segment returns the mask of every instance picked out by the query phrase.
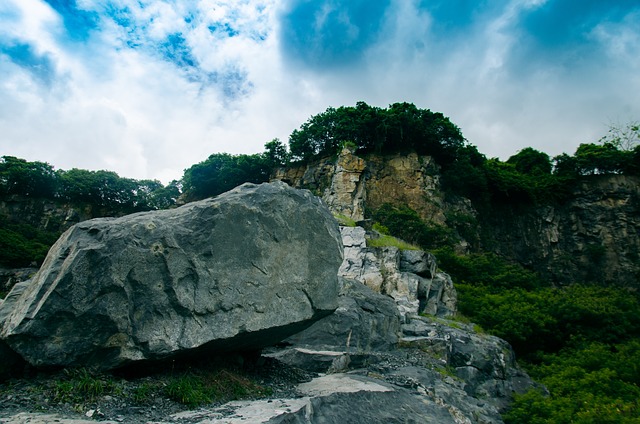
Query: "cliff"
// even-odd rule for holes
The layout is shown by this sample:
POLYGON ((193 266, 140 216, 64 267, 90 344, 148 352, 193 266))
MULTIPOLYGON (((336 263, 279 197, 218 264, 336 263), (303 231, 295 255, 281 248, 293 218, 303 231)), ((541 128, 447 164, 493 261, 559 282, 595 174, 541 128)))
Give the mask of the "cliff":
POLYGON ((383 156, 369 155, 365 158, 357 157, 350 149, 344 149, 336 159, 326 159, 311 164, 280 170, 275 177, 295 187, 310 189, 323 198, 333 212, 360 221, 385 203, 410 206, 428 224, 449 229, 455 238, 456 250, 460 253, 476 250, 491 251, 536 271, 544 278, 554 283, 586 282, 638 287, 640 232, 640 180, 636 177, 617 175, 599 175, 586 177, 574 186, 568 198, 561 203, 533 206, 510 204, 492 205, 490 213, 479 214, 468 199, 446 195, 441 184, 438 166, 430 157, 415 154, 383 156), (478 223, 462 232, 460 226, 461 221, 478 223))

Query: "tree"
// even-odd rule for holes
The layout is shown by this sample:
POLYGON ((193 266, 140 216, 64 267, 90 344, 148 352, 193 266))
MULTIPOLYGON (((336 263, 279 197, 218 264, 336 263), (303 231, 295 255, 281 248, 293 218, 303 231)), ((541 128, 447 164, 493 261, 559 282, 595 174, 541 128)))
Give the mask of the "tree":
POLYGON ((442 114, 418 108, 412 103, 395 103, 384 109, 370 106, 363 102, 358 102, 355 107, 328 108, 324 113, 313 116, 298 129, 293 131, 289 139, 289 149, 293 160, 306 162, 324 156, 335 155, 344 142, 354 142, 358 152, 392 153, 414 151, 420 154, 433 156, 440 165, 444 166, 454 160, 458 150, 464 146, 465 140, 458 127, 442 114))
POLYGON ((575 153, 577 168, 581 175, 620 173, 627 167, 633 156, 632 152, 619 150, 617 146, 611 143, 597 144, 590 143, 586 144, 581 144, 577 149, 575 153))
POLYGON ((518 172, 525 174, 536 175, 547 175, 551 173, 552 169, 551 160, 547 154, 534 149, 530 147, 528 147, 521 150, 515 155, 511 156, 507 161, 507 163, 513 164, 518 172))
POLYGON ((232 155, 225 153, 217 153, 209 156, 207 160, 194 165, 185 170, 183 178, 184 192, 189 200, 195 200, 218 195, 246 182, 259 183, 268 181, 272 169, 263 155, 232 155))
POLYGON ((617 124, 611 124, 607 134, 598 141, 602 144, 612 144, 618 149, 624 151, 633 151, 640 143, 640 122, 636 121, 632 121, 625 125, 617 124))
POLYGON ((55 194, 57 186, 57 178, 52 166, 46 163, 40 162, 29 162, 25 160, 11 156, 3 156, 0 160, 0 194, 16 194, 33 197, 44 197, 53 198, 55 194))
POLYGON ((289 154, 285 145, 277 138, 265 144, 265 151, 263 155, 267 163, 273 168, 282 167, 286 165, 289 161, 289 154))

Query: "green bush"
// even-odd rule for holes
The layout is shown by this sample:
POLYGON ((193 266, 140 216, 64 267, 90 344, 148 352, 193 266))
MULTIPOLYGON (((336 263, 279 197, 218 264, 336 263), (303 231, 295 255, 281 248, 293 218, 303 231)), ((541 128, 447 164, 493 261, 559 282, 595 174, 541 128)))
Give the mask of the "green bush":
POLYGON ((173 400, 191 407, 195 407, 216 401, 225 401, 234 400, 246 397, 263 396, 269 391, 236 372, 224 369, 213 370, 201 369, 188 371, 171 378, 166 387, 166 395, 173 400))
POLYGON ((396 206, 388 203, 386 203, 372 213, 372 218, 387 229, 389 233, 411 244, 417 245, 425 249, 431 249, 443 246, 451 243, 452 235, 451 230, 445 227, 437 225, 429 225, 421 219, 417 212, 405 205, 396 206))
POLYGON ((41 264, 47 254, 49 249, 55 242, 60 235, 57 233, 41 231, 31 225, 10 223, 6 219, 0 218, 0 264, 12 268, 24 267, 29 266, 33 263, 41 264))
POLYGON ((637 365, 640 360, 640 342, 633 340, 623 344, 607 345, 596 342, 565 350, 557 354, 546 356, 543 364, 530 367, 529 371, 531 375, 546 386, 549 391, 549 397, 537 390, 533 390, 523 395, 516 396, 511 408, 504 416, 506 422, 516 424, 541 423, 636 423, 640 421, 640 371, 637 365))

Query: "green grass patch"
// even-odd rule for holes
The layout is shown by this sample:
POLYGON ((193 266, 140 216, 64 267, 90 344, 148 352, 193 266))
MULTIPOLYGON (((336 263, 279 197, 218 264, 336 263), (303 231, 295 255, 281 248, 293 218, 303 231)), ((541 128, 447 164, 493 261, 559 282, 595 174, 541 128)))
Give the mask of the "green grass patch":
POLYGON ((356 221, 353 219, 345 215, 339 214, 334 214, 333 216, 338 222, 340 226, 351 227, 356 227, 357 225, 356 221))
POLYGON ((103 396, 117 394, 121 392, 122 388, 111 376, 95 373, 85 368, 69 369, 65 370, 61 378, 53 380, 48 388, 54 401, 61 403, 67 403, 78 404, 94 402, 99 398, 103 396))
POLYGON ((251 397, 261 397, 269 394, 271 390, 260 386, 238 373, 223 369, 224 370, 210 370, 188 371, 178 376, 172 377, 166 387, 166 395, 171 399, 190 407, 196 407, 216 401, 228 401, 251 397))
POLYGON ((409 243, 399 239, 392 236, 382 235, 378 238, 367 239, 367 245, 370 247, 396 247, 401 250, 422 250, 419 246, 409 243))

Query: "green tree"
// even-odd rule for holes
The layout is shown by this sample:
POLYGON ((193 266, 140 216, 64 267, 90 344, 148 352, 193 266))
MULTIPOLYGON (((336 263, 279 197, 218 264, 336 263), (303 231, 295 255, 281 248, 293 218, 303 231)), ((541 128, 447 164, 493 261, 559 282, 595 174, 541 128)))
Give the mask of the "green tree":
POLYGON ((266 162, 270 167, 274 169, 278 167, 282 167, 288 164, 290 157, 286 147, 280 140, 276 138, 269 142, 265 144, 265 150, 263 154, 266 162))
POLYGON ((29 162, 25 160, 11 156, 3 156, 0 160, 0 193, 5 195, 16 194, 33 197, 39 197, 54 198, 57 186, 57 178, 52 166, 46 163, 40 162, 29 162))
POLYGON ((246 182, 259 183, 268 181, 272 168, 263 155, 232 155, 225 153, 217 153, 209 156, 207 160, 192 166, 186 170, 182 179, 184 192, 189 200, 195 200, 218 195, 246 182))
POLYGON ((546 175, 550 174, 552 170, 552 166, 550 158, 547 154, 534 149, 530 147, 528 147, 521 150, 515 155, 511 156, 506 162, 514 165, 516 170, 522 174, 539 175, 546 175))
POLYGON ((627 168, 633 157, 633 153, 628 151, 621 151, 612 143, 597 144, 589 143, 587 144, 581 144, 577 149, 575 153, 577 168, 581 175, 620 173, 627 168))

